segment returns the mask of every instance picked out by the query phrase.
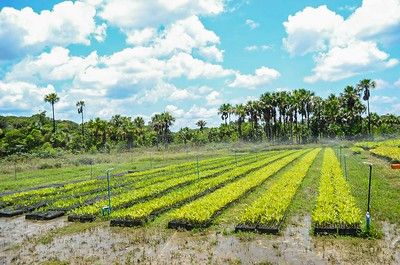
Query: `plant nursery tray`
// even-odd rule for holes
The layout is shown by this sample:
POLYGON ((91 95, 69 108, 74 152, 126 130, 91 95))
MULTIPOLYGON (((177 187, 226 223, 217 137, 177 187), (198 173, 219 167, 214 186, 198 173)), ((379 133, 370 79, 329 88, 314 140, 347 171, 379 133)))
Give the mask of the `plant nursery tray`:
POLYGON ((30 220, 49 220, 57 218, 62 216, 66 214, 65 213, 64 211, 48 211, 44 212, 35 212, 27 214, 26 213, 25 219, 30 220))
POLYGON ((96 217, 97 216, 91 215, 69 215, 67 219, 71 222, 83 222, 81 223, 87 222, 91 222, 95 221, 96 217))
POLYGON ((124 219, 112 219, 110 222, 110 226, 116 227, 114 226, 125 227, 132 227, 143 226, 145 222, 144 220, 138 219, 134 220, 124 219))

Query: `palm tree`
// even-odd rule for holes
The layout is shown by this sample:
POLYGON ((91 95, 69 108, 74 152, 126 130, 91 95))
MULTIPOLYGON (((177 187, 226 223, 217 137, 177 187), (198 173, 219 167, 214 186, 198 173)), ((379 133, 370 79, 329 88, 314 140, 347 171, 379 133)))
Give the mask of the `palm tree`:
POLYGON ((81 114, 81 121, 82 133, 82 137, 84 137, 84 112, 85 102, 83 100, 76 102, 76 107, 78 108, 77 111, 78 109, 78 114, 81 114))
POLYGON ((239 138, 242 138, 242 125, 245 120, 246 114, 246 109, 244 105, 242 104, 237 104, 233 109, 234 114, 237 115, 238 119, 237 124, 238 122, 238 132, 239 138))
POLYGON ((222 115, 221 116, 221 119, 225 121, 225 124, 227 124, 227 120, 230 115, 231 112, 232 114, 232 108, 231 104, 227 103, 225 103, 220 106, 218 114, 222 115))
POLYGON ((357 88, 360 92, 363 91, 363 100, 366 101, 367 101, 368 121, 368 130, 369 136, 371 133, 371 122, 370 111, 369 102, 370 94, 370 90, 376 87, 376 82, 369 79, 363 79, 357 84, 357 88))
POLYGON ((203 129, 206 125, 206 121, 202 120, 199 120, 199 122, 198 120, 196 124, 199 128, 200 126, 200 131, 204 130, 203 129))
POLYGON ((53 133, 55 132, 56 128, 55 118, 54 105, 56 103, 59 101, 59 98, 57 94, 55 93, 50 93, 44 97, 44 101, 50 103, 52 107, 53 121, 53 133))

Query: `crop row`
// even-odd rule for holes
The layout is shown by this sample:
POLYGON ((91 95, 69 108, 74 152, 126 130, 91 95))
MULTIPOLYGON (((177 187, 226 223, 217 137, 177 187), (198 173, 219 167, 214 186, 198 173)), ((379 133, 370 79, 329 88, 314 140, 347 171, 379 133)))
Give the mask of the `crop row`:
POLYGON ((378 141, 371 141, 359 142, 355 144, 356 146, 361 147, 367 149, 371 149, 383 146, 394 147, 400 147, 400 139, 390 139, 392 140, 378 141))
POLYGON ((344 178, 340 164, 332 148, 327 148, 324 153, 319 190, 316 206, 313 212, 312 217, 313 222, 316 227, 332 227, 336 228, 343 227, 356 227, 360 225, 361 219, 361 211, 356 205, 354 198, 350 193, 349 186, 344 178))
POLYGON ((370 152, 374 154, 379 156, 384 157, 391 160, 392 161, 400 162, 400 148, 398 147, 385 146, 381 146, 371 150, 370 152))
MULTIPOLYGON (((45 200, 48 201, 60 201, 59 204, 64 204, 65 198, 76 198, 76 201, 81 201, 92 196, 99 194, 106 189, 104 184, 106 180, 102 179, 95 179, 78 183, 68 184, 60 188, 47 188, 39 190, 23 192, 5 196, 0 199, 0 203, 4 205, 12 205, 17 203, 18 206, 29 206, 45 200)), ((114 178, 112 179, 118 181, 114 188, 119 188, 137 183, 139 187, 145 179, 144 185, 152 184, 156 182, 165 180, 169 178, 176 177, 186 174, 188 170, 194 169, 194 162, 189 162, 182 165, 172 165, 162 168, 153 169, 145 171, 128 174, 123 177, 114 178)), ((216 167, 220 164, 226 164, 228 159, 233 160, 228 157, 223 157, 215 159, 215 158, 199 162, 199 167, 206 169, 216 167)), ((60 207, 60 205, 56 205, 56 207, 60 207)))
MULTIPOLYGON (((182 177, 169 179, 165 181, 156 183, 152 185, 146 185, 139 188, 133 188, 122 193, 112 197, 112 207, 116 209, 119 208, 127 207, 139 200, 147 198, 151 196, 155 196, 163 192, 189 184, 194 181, 198 181, 200 179, 211 177, 220 173, 232 167, 232 165, 225 163, 211 169, 202 171, 199 176, 195 173, 190 172, 183 176, 182 177)), ((73 214, 82 215, 98 215, 102 207, 107 204, 107 200, 101 200, 93 204, 85 206, 80 208, 73 211, 73 214)), ((248 159, 238 162, 238 166, 247 164, 253 160, 257 159, 256 157, 252 156, 249 161, 248 159)))
MULTIPOLYGON (((172 171, 163 171, 163 174, 157 174, 156 176, 150 175, 141 176, 123 184, 120 183, 112 188, 113 196, 129 191, 136 189, 140 189, 154 184, 158 184, 162 185, 161 183, 187 175, 187 172, 190 172, 192 168, 190 167, 186 167, 186 171, 180 171, 176 172, 172 171)), ((101 191, 93 193, 79 195, 79 193, 75 194, 72 196, 61 199, 56 200, 48 205, 44 210, 66 210, 73 209, 86 204, 92 204, 99 200, 103 199, 106 194, 106 187, 103 179, 102 187, 101 191)), ((208 160, 206 164, 203 161, 202 172, 213 169, 218 168, 225 166, 235 163, 231 161, 226 161, 230 158, 225 157, 224 159, 217 159, 208 160), (217 164, 212 162, 217 161, 217 164)), ((238 159, 239 162, 244 161, 248 161, 246 160, 251 159, 255 156, 253 155, 249 156, 238 159)))
POLYGON ((231 169, 211 178, 204 179, 182 188, 173 191, 155 199, 134 205, 131 207, 123 209, 113 212, 111 216, 114 218, 134 220, 138 222, 145 221, 154 213, 164 210, 200 196, 212 191, 231 181, 243 176, 248 173, 276 160, 290 153, 286 152, 281 154, 277 154, 263 159, 262 157, 256 162, 231 169))
POLYGON ((259 225, 266 226, 278 226, 283 221, 285 213, 298 189, 312 164, 321 149, 319 148, 311 151, 301 158, 288 168, 282 176, 274 182, 269 189, 249 206, 244 211, 240 218, 240 223, 255 226, 259 225))
POLYGON ((199 199, 187 204, 173 212, 171 216, 173 219, 172 223, 179 223, 188 224, 193 227, 200 227, 209 225, 216 214, 233 202, 239 199, 253 189, 261 184, 274 174, 294 160, 306 152, 307 151, 301 150, 284 157, 279 160, 268 165, 258 170, 252 172, 246 176, 223 187, 199 199))

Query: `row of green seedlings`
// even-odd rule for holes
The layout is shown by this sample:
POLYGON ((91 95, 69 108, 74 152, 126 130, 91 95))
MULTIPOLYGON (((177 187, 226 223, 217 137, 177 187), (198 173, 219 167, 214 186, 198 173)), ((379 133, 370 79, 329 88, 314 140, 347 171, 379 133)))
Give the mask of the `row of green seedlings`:
POLYGON ((383 146, 395 147, 399 147, 400 145, 400 139, 389 139, 391 140, 379 141, 373 141, 359 142, 354 145, 365 149, 372 149, 383 146))
MULTIPOLYGON (((70 198, 66 198, 61 200, 57 200, 49 204, 45 208, 41 208, 40 210, 26 216, 27 219, 37 219, 48 220, 65 214, 65 212, 73 210, 79 207, 83 207, 92 208, 91 205, 102 203, 106 197, 106 189, 103 188, 104 193, 89 194, 82 196, 74 196, 70 198), (99 201, 99 203, 95 203, 99 201)), ((163 182, 168 182, 186 175, 188 171, 193 171, 191 167, 186 167, 186 170, 183 170, 176 172, 174 170, 164 171, 156 176, 152 175, 143 175, 140 177, 135 178, 135 181, 123 186, 119 185, 117 188, 113 188, 113 195, 122 194, 128 190, 139 189, 146 187, 151 187, 151 185, 158 186, 162 185, 163 182)), ((221 159, 211 159, 201 163, 202 170, 207 170, 219 168, 223 165, 228 165, 234 163, 228 160, 228 156, 221 159)), ((248 158, 241 158, 237 160, 240 161, 248 158)))
MULTIPOLYGON (((76 183, 66 184, 61 186, 55 187, 41 188, 41 189, 19 192, 12 194, 0 197, 0 204, 11 204, 14 202, 18 202, 27 199, 31 200, 36 197, 42 197, 52 195, 60 194, 64 194, 69 191, 75 191, 78 189, 82 189, 78 191, 84 191, 92 189, 98 187, 98 183, 102 183, 105 181, 102 179, 94 179, 90 180, 87 180, 76 183)), ((165 173, 165 172, 186 170, 190 167, 194 166, 196 162, 185 162, 187 163, 171 165, 159 168, 152 169, 133 173, 127 174, 122 178, 120 183, 127 182, 132 178, 136 178, 145 176, 165 173)), ((227 159, 227 157, 223 157, 221 158, 215 158, 205 161, 201 161, 200 164, 208 163, 212 162, 216 162, 220 160, 227 159)))
MULTIPOLYGON (((174 178, 158 183, 151 185, 145 185, 139 188, 132 188, 116 195, 113 191, 112 202, 112 210, 129 207, 138 202, 159 196, 171 190, 188 185, 198 180, 211 177, 229 169, 236 165, 241 166, 251 163, 257 159, 257 155, 252 155, 237 162, 232 162, 230 163, 226 161, 220 163, 212 168, 204 170, 200 174, 189 172, 178 178, 174 178)), ((101 214, 101 208, 108 204, 108 202, 106 198, 105 198, 92 204, 78 208, 73 210, 69 218, 70 221, 92 221, 101 214)), ((271 154, 265 153, 264 154, 258 155, 258 157, 267 156, 271 154)))
POLYGON ((315 234, 338 234, 355 235, 360 232, 361 218, 361 211, 356 205, 354 197, 350 194, 350 189, 343 175, 342 169, 338 160, 332 148, 327 148, 324 153, 322 165, 320 183, 316 206, 312 215, 312 220, 315 234))
MULTIPOLYGON (((1 210, 4 216, 20 214, 27 211, 41 207, 48 205, 41 211, 45 212, 49 210, 56 211, 65 211, 80 206, 86 202, 88 203, 93 202, 99 199, 107 189, 104 184, 104 180, 92 180, 82 183, 70 184, 66 185, 62 188, 49 190, 24 192, 21 194, 15 194, 2 197, 2 201, 5 205, 10 206, 1 210)), ((161 168, 129 174, 114 187, 121 191, 123 187, 135 185, 139 187, 145 185, 153 184, 158 181, 163 181, 170 178, 185 174, 189 170, 193 168, 194 163, 185 163, 182 165, 171 165, 164 168, 161 168)), ((214 165, 214 162, 225 163, 230 157, 223 157, 215 159, 215 158, 199 162, 199 166, 206 168, 214 165)))
MULTIPOLYGON (((113 200, 116 195, 120 195, 129 191, 145 188, 148 188, 156 185, 160 186, 163 183, 168 181, 172 182, 176 179, 187 176, 188 172, 194 172, 198 170, 193 171, 192 168, 186 168, 188 169, 178 172, 174 172, 174 170, 164 172, 164 174, 149 178, 149 176, 142 178, 131 185, 126 185, 122 187, 112 188, 113 200)), ((105 198, 106 192, 101 194, 81 196, 76 197, 65 200, 60 200, 48 205, 47 209, 54 210, 59 210, 70 211, 82 206, 86 206, 89 208, 94 208, 98 207, 98 204, 102 204, 105 198), (95 206, 90 206, 91 204, 98 202, 95 206)), ((234 163, 228 158, 223 159, 214 164, 213 161, 208 161, 207 164, 203 163, 200 171, 204 172, 218 168, 222 166, 232 165, 234 163)), ((238 159, 239 162, 244 161, 253 157, 251 156, 245 156, 238 159)))
POLYGON ((309 150, 302 150, 300 151, 296 151, 260 169, 253 171, 244 177, 225 186, 203 197, 185 205, 171 213, 171 220, 168 224, 168 227, 173 228, 183 228, 188 229, 208 227, 219 214, 233 203, 246 195, 257 187, 261 185, 270 177, 309 150))
POLYGON ((181 188, 172 191, 152 200, 136 204, 130 207, 118 210, 111 213, 111 226, 132 226, 143 225, 147 222, 152 220, 158 215, 173 208, 176 208, 184 204, 206 195, 234 181, 243 177, 253 171, 263 167, 270 163, 290 154, 291 152, 283 152, 264 158, 260 156, 258 159, 249 164, 222 171, 218 174, 212 177, 203 179, 181 188))
POLYGON ((391 162, 398 163, 400 163, 400 147, 394 146, 380 146, 376 148, 369 151, 371 152, 371 153, 379 157, 385 158, 391 162))
POLYGON ((247 207, 244 210, 239 219, 239 224, 236 226, 235 231, 246 231, 277 234, 281 228, 286 215, 287 211, 303 180, 307 174, 310 168, 321 149, 318 148, 311 151, 299 159, 287 168, 287 170, 278 179, 274 180, 271 186, 257 199, 247 207))

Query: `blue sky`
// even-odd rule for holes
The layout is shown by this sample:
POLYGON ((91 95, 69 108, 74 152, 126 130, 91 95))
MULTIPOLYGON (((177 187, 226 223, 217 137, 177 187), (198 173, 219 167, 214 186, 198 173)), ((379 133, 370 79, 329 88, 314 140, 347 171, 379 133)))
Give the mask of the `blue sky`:
POLYGON ((290 90, 297 88, 307 88, 324 97, 332 93, 338 93, 347 85, 354 85, 363 78, 373 78, 379 87, 373 92, 371 109, 379 113, 400 113, 400 79, 400 0, 273 1, 251 0, 202 0, 198 1, 136 0, 26 1, 0 1, 0 115, 30 115, 42 110, 50 111, 50 107, 43 102, 43 95, 56 91, 62 100, 56 105, 56 117, 78 121, 75 103, 81 99, 85 101, 87 118, 97 117, 108 118, 115 114, 133 116, 140 115, 147 119, 156 112, 169 111, 177 118, 175 129, 186 126, 194 127, 197 120, 204 119, 211 125, 220 124, 217 108, 223 101, 235 104, 256 98, 265 91, 290 90))

